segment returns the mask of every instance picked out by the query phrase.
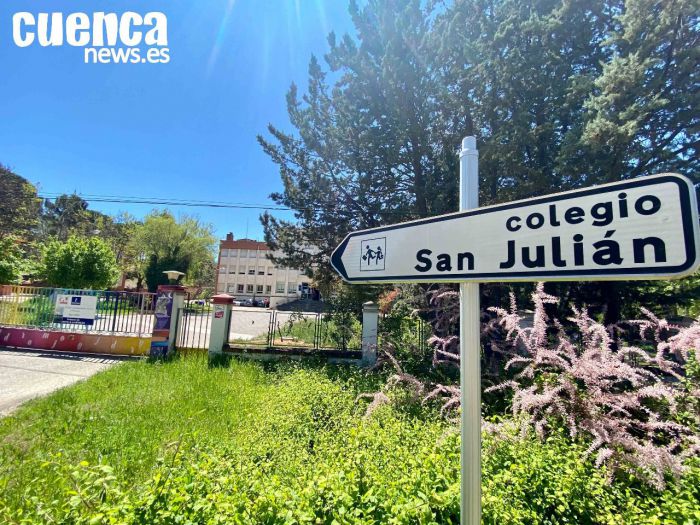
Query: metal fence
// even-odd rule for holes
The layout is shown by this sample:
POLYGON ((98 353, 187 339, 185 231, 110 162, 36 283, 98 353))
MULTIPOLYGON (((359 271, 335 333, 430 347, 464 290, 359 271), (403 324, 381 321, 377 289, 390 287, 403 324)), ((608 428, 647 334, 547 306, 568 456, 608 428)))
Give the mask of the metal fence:
POLYGON ((176 319, 177 325, 177 333, 175 345, 177 349, 208 349, 211 330, 212 306, 208 301, 201 299, 193 299, 188 295, 185 300, 183 308, 178 311, 176 319))
POLYGON ((329 315, 312 312, 296 312, 269 310, 255 310, 243 308, 238 309, 234 308, 232 312, 229 329, 229 345, 236 348, 299 349, 326 350, 361 350, 361 325, 356 319, 351 318, 340 320, 329 315))
POLYGON ((428 340, 432 335, 432 331, 430 325, 422 319, 417 317, 407 317, 403 318, 391 317, 381 317, 379 321, 378 332, 378 343, 380 347, 385 344, 390 343, 417 350, 422 353, 427 352, 429 347, 428 340))
POLYGON ((267 348, 272 345, 270 335, 272 328, 272 321, 275 311, 271 310, 240 307, 233 307, 231 315, 228 333, 229 333, 228 340, 231 345, 244 348, 267 348))
POLYGON ((23 326, 50 330, 144 336, 151 336, 154 319, 155 294, 146 292, 122 292, 95 290, 85 290, 7 285, 0 287, 0 325, 9 326, 23 326), (85 324, 68 321, 58 313, 57 306, 58 295, 83 296, 96 296, 96 312, 91 324, 85 324))

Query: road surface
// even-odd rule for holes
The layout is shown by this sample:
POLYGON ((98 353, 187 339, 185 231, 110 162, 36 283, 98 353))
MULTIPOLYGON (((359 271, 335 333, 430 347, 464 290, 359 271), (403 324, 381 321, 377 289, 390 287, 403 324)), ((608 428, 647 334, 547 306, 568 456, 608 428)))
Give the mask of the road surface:
POLYGON ((17 351, 0 348, 0 417, 6 416, 27 400, 46 395, 54 391, 87 378, 120 362, 117 358, 61 353, 17 351))

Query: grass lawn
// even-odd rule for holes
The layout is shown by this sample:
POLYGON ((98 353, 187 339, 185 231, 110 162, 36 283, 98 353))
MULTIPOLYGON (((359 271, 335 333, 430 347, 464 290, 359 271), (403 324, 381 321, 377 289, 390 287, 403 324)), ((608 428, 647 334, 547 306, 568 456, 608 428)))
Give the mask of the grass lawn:
MULTIPOLYGON (((288 365, 266 370, 259 365, 234 361, 229 367, 209 369, 203 357, 190 357, 169 363, 128 362, 40 400, 31 402, 11 417, 0 420, 0 523, 50 523, 71 523, 94 518, 96 523, 177 523, 163 514, 187 514, 194 523, 210 522, 204 516, 216 515, 215 523, 284 523, 288 512, 310 518, 316 511, 328 514, 351 512, 354 498, 374 499, 370 472, 363 472, 364 457, 383 457, 372 468, 393 468, 396 486, 382 490, 417 491, 419 486, 405 486, 400 481, 422 457, 428 457, 446 430, 446 423, 397 416, 386 429, 375 422, 365 426, 361 417, 364 407, 354 402, 357 393, 375 388, 377 379, 353 368, 288 365), (388 432, 405 434, 404 446, 394 453, 381 441, 366 438, 388 432), (332 489, 338 486, 352 488, 338 500, 332 489), (312 501, 308 496, 309 489, 318 492, 312 501), (191 506, 201 496, 200 507, 191 506)), ((457 463, 449 467, 443 485, 449 490, 456 475, 457 463)), ((450 511, 454 513, 455 494, 449 493, 450 511)))
MULTIPOLYGON (((0 523, 258 524, 265 523, 381 524, 386 523, 459 523, 459 438, 454 425, 439 418, 434 409, 410 405, 402 410, 386 407, 365 419, 365 405, 356 401, 358 393, 375 390, 380 379, 352 367, 338 368, 315 365, 280 365, 270 368, 234 361, 226 368, 208 368, 203 357, 194 356, 167 363, 128 362, 99 374, 86 381, 29 404, 12 416, 0 420, 0 523)), ((484 435, 483 485, 484 523, 683 523, 681 517, 699 515, 700 468, 663 493, 638 488, 633 479, 606 485, 603 472, 581 458, 583 447, 556 436, 543 444, 514 434, 484 435)))

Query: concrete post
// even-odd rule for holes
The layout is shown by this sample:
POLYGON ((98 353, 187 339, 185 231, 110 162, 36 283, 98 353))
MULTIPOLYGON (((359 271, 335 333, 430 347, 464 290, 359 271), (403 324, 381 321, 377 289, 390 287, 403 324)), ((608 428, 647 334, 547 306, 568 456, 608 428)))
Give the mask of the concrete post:
POLYGON ((165 357, 171 354, 175 351, 175 344, 177 335, 179 316, 184 306, 185 294, 185 288, 179 285, 160 285, 157 290, 155 308, 155 320, 152 332, 150 356, 155 357, 165 357))
POLYGON ((222 355, 224 346, 228 341, 228 335, 233 301, 234 297, 227 294, 219 294, 212 297, 213 308, 210 335, 209 344, 209 358, 222 355))
POLYGON ((377 359, 378 331, 378 325, 379 309, 376 303, 370 301, 363 304, 362 327, 362 364, 366 366, 371 366, 375 364, 377 359))

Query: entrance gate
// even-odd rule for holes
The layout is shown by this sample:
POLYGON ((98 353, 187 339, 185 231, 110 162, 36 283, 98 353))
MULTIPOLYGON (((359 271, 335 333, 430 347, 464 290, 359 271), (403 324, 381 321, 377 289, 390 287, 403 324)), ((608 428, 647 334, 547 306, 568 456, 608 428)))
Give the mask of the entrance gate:
POLYGON ((177 325, 177 334, 175 342, 176 349, 181 350, 185 349, 196 350, 207 350, 209 346, 209 341, 211 330, 211 319, 212 307, 209 301, 202 299, 194 299, 188 294, 185 299, 184 305, 177 313, 176 319, 177 325))

